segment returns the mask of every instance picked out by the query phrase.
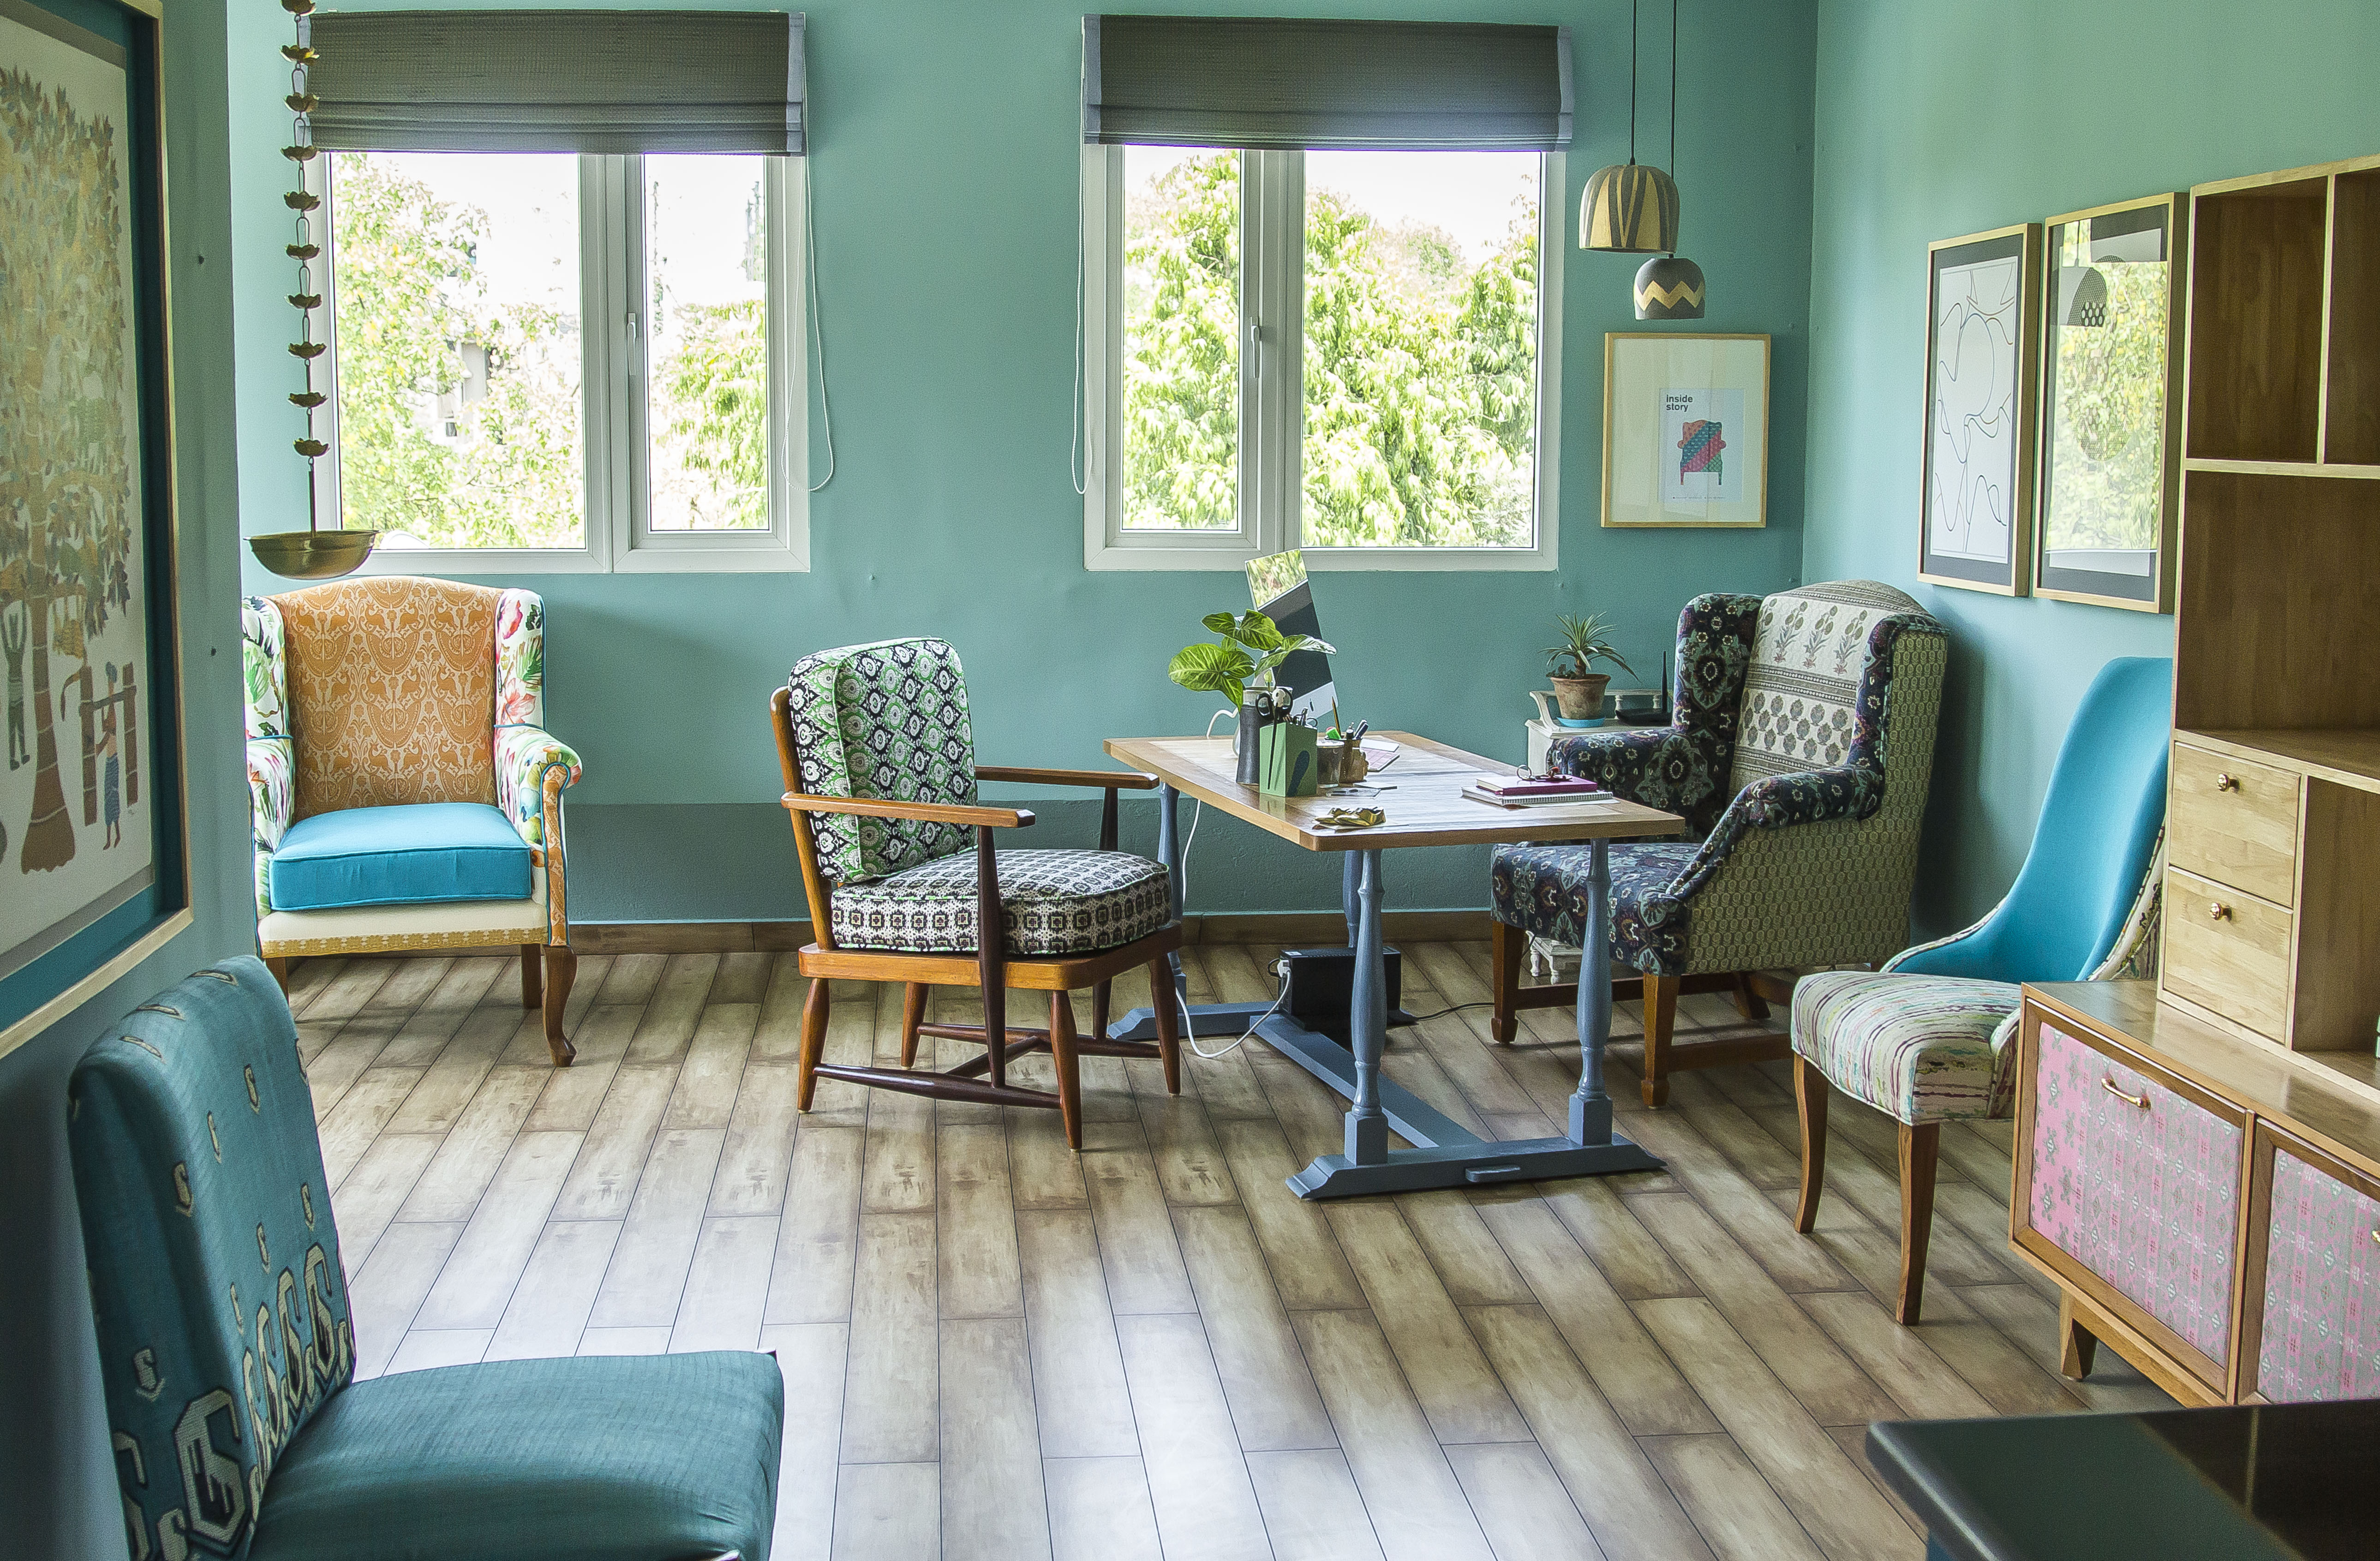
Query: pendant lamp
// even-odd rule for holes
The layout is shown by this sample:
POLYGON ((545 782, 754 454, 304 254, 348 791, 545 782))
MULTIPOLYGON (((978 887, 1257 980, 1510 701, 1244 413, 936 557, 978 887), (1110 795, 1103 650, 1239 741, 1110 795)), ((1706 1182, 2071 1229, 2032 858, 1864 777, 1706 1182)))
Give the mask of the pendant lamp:
MULTIPOLYGON (((1705 315, 1706 284, 1703 272, 1694 260, 1676 255, 1677 223, 1671 221, 1663 248, 1670 252, 1646 261, 1637 273, 1633 288, 1635 313, 1640 320, 1699 320, 1705 315)), ((1676 128, 1679 0, 1672 0, 1672 35, 1670 98, 1670 166, 1676 165, 1676 128)))
POLYGON ((267 570, 287 578, 329 579, 351 574, 368 559, 379 533, 319 528, 313 463, 328 451, 327 443, 314 437, 313 414, 329 398, 314 385, 315 365, 327 345, 313 338, 313 315, 324 301, 313 284, 312 267, 322 252, 312 231, 313 214, 321 205, 321 198, 305 188, 304 169, 320 153, 310 136, 310 115, 318 101, 307 91, 309 69, 317 56, 310 45, 310 18, 315 0, 280 0, 294 21, 295 41, 279 51, 291 66, 290 91, 284 101, 294 115, 292 143, 282 150, 298 172, 298 188, 283 197, 295 217, 294 241, 285 250, 298 264, 298 290, 287 298, 301 319, 300 339, 287 348, 304 368, 305 389, 287 397, 306 417, 305 435, 292 443, 308 466, 309 529, 250 538, 251 552, 267 570))
POLYGON ((1583 194, 1579 218, 1579 242, 1581 249, 1637 253, 1673 250, 1679 221, 1679 192, 1668 172, 1638 163, 1635 158, 1638 43, 1637 0, 1632 0, 1630 156, 1627 163, 1604 166, 1590 175, 1583 194))

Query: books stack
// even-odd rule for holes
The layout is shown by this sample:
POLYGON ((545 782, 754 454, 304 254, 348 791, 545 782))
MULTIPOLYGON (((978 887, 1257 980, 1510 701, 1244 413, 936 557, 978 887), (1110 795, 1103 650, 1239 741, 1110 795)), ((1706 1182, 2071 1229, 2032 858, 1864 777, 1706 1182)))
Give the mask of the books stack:
POLYGON ((1577 778, 1552 778, 1538 776, 1478 775, 1464 785, 1461 794, 1466 798, 1509 808, 1524 806, 1602 802, 1612 799, 1595 781, 1577 778))

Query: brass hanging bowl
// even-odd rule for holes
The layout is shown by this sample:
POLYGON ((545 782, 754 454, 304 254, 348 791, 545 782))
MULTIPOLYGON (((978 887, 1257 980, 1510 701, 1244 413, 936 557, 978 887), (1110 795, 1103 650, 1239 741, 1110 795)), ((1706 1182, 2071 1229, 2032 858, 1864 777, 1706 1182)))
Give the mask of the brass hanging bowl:
POLYGON ((351 575, 368 560, 380 534, 374 530, 321 530, 288 532, 253 537, 249 539, 252 554, 265 569, 282 577, 304 580, 326 580, 351 575))

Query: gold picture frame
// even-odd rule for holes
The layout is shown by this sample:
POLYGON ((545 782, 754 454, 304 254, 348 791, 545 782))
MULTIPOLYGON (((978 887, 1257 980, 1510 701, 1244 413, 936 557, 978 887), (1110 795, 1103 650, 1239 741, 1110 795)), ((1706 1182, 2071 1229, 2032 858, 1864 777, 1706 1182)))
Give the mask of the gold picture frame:
POLYGON ((1612 528, 1755 529, 1766 527, 1772 338, 1767 334, 1662 333, 1608 333, 1603 400, 1602 526, 1612 528))
POLYGON ((1929 243, 1917 576, 1927 583, 2014 597, 2028 594, 2032 564, 2035 421, 2038 404, 2040 224, 2029 222, 1929 243))

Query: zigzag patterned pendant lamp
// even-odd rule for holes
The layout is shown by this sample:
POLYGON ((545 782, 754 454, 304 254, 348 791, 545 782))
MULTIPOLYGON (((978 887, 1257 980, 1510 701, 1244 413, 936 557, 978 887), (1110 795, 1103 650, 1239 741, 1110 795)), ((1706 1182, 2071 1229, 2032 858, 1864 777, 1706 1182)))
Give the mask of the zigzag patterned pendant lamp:
POLYGON ((1638 5, 1632 0, 1630 157, 1626 163, 1603 166, 1589 177, 1582 197, 1579 219, 1579 243, 1582 249, 1613 252, 1658 252, 1673 250, 1680 219, 1679 191, 1670 174, 1660 169, 1637 163, 1635 154, 1638 55, 1638 5))

